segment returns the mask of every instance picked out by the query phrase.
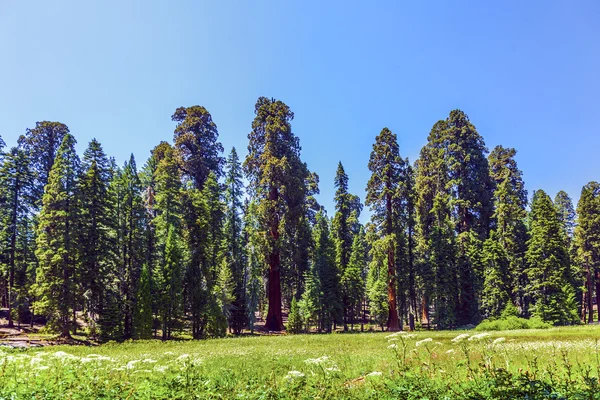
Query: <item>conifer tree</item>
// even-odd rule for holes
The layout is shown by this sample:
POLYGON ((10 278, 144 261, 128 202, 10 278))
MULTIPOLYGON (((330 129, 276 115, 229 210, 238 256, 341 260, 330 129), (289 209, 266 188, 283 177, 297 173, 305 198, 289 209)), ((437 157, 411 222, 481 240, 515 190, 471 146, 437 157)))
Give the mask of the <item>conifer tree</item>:
POLYGON ((0 268, 3 283, 2 287, 6 288, 6 300, 8 308, 8 327, 13 327, 13 305, 20 306, 18 299, 25 297, 28 271, 28 266, 31 259, 28 248, 30 244, 28 238, 30 219, 30 209, 34 203, 34 175, 30 168, 30 161, 24 151, 14 146, 4 156, 3 162, 0 166, 0 268))
POLYGON ((554 202, 558 215, 560 221, 564 228, 567 237, 569 241, 573 238, 575 230, 576 224, 576 215, 574 207, 571 199, 567 193, 561 190, 556 194, 554 202))
POLYGON ((189 107, 178 107, 172 117, 173 121, 178 122, 174 134, 174 145, 183 173, 192 180, 196 189, 202 190, 205 182, 211 172, 215 174, 218 179, 221 175, 222 168, 225 161, 221 155, 223 151, 223 147, 219 141, 217 127, 210 114, 204 107, 196 105, 189 107))
POLYGON ((302 294, 301 299, 298 303, 299 312, 305 325, 304 330, 309 333, 313 322, 319 323, 320 300, 322 296, 320 289, 319 281, 314 266, 309 271, 305 273, 304 282, 305 280, 305 289, 302 294))
POLYGON ((575 310, 568 308, 566 292, 568 285, 568 256, 562 235, 561 224, 555 208, 549 196, 543 190, 539 190, 534 193, 530 214, 530 237, 526 254, 527 266, 527 273, 529 280, 528 290, 533 302, 532 307, 533 315, 538 316, 545 321, 557 324, 571 323, 577 315, 575 310))
POLYGON ((383 330, 389 320, 389 299, 387 293, 389 279, 388 278, 388 254, 390 243, 394 238, 390 236, 385 236, 382 238, 376 238, 371 244, 371 259, 367 276, 366 287, 370 313, 370 316, 377 325, 383 330))
POLYGON ((582 307, 583 319, 590 323, 594 322, 593 298, 595 293, 597 305, 600 298, 600 184, 596 182, 590 182, 582 188, 581 195, 577 207, 578 223, 575 229, 575 243, 577 250, 577 259, 582 269, 581 273, 584 277, 583 303, 582 307))
POLYGON ((137 289, 135 306, 133 318, 133 322, 132 337, 138 339, 150 339, 152 335, 152 326, 153 320, 152 301, 151 286, 152 288, 151 275, 147 265, 144 265, 142 269, 137 289))
POLYGON ((243 188, 243 173, 236 150, 232 148, 230 155, 227 160, 226 183, 226 191, 225 195, 227 203, 226 221, 225 226, 226 235, 225 239, 227 250, 226 256, 231 266, 232 278, 234 285, 232 306, 229 322, 230 329, 236 334, 240 334, 246 323, 247 316, 246 301, 246 280, 244 264, 245 261, 242 244, 242 221, 241 217, 243 188))
POLYGON ((318 212, 317 217, 316 224, 313 231, 315 247, 314 249, 313 260, 315 271, 318 278, 321 296, 320 303, 321 307, 320 314, 320 327, 326 331, 331 333, 333 324, 341 320, 342 314, 342 309, 340 283, 340 277, 335 264, 335 250, 334 243, 330 234, 329 222, 326 216, 323 212, 318 212))
POLYGON ((76 238, 78 215, 78 207, 76 198, 77 180, 79 173, 79 159, 74 148, 75 140, 72 135, 68 134, 63 138, 50 173, 44 195, 37 233, 37 246, 36 253, 39 263, 36 280, 36 292, 38 299, 36 310, 50 316, 54 324, 64 338, 70 338, 70 317, 74 314, 77 301, 75 297, 77 255, 76 238))
POLYGON ((39 205, 40 207, 45 186, 49 181, 49 175, 56 158, 58 150, 65 136, 69 134, 69 129, 65 124, 58 122, 43 121, 37 122, 35 128, 25 130, 26 134, 19 137, 18 141, 19 147, 23 149, 27 153, 31 163, 30 169, 35 173, 35 186, 34 193, 39 205))
POLYGON ((509 256, 501 241, 497 237, 498 233, 493 230, 490 236, 484 243, 483 248, 484 274, 484 281, 482 295, 482 309, 484 317, 499 317, 507 305, 512 305, 511 295, 512 293, 512 285, 509 256))
POLYGON ((516 153, 515 149, 496 146, 488 158, 490 166, 490 175, 495 187, 493 198, 495 205, 493 216, 493 227, 495 234, 491 236, 498 244, 488 243, 486 247, 487 268, 493 268, 488 271, 491 275, 486 274, 486 282, 495 277, 501 280, 502 284, 492 288, 486 286, 484 290, 489 297, 483 301, 497 306, 487 307, 485 311, 486 316, 499 316, 503 308, 499 309, 506 300, 506 295, 519 308, 523 314, 527 313, 528 300, 524 293, 527 285, 527 277, 525 271, 525 256, 527 236, 525 224, 527 199, 527 194, 522 177, 522 173, 518 168, 515 158, 516 153), (499 289, 506 290, 505 294, 495 293, 499 289))
POLYGON ((297 301, 295 296, 293 297, 291 302, 290 311, 288 319, 287 331, 294 334, 301 333, 303 329, 303 323, 297 301))
POLYGON ((348 266, 344 271, 341 280, 341 285, 343 293, 343 297, 347 303, 347 315, 352 328, 360 314, 364 295, 366 282, 365 282, 368 260, 368 254, 367 245, 365 239, 364 230, 361 228, 358 234, 354 235, 348 266))
POLYGON ((183 257, 183 250, 181 244, 181 239, 174 225, 169 225, 164 248, 164 254, 162 259, 155 271, 155 278, 159 299, 159 310, 162 326, 162 340, 170 339, 173 331, 176 328, 177 320, 180 316, 181 308, 183 257))
POLYGON ((382 237, 395 239, 385 241, 388 245, 387 253, 388 287, 387 292, 389 304, 389 312, 387 324, 388 330, 395 331, 401 329, 400 322, 398 317, 397 298, 396 257, 395 252, 401 250, 396 248, 396 240, 401 233, 397 225, 400 215, 400 206, 401 202, 400 189, 406 173, 406 161, 400 157, 399 148, 396 137, 389 129, 384 128, 376 138, 371 154, 368 167, 372 174, 367 186, 366 205, 370 206, 373 212, 372 221, 377 227, 382 237))
MULTIPOLYGON (((81 174, 78 180, 78 193, 81 206, 78 219, 78 249, 79 253, 77 271, 80 292, 85 295, 87 312, 93 316, 99 316, 105 311, 103 307, 107 306, 105 295, 109 292, 113 292, 113 298, 116 303, 115 259, 113 233, 115 228, 108 191, 111 175, 109 161, 97 140, 93 139, 84 153, 81 174)), ((120 322, 111 318, 102 318, 103 322, 112 325, 120 322)), ((110 326, 104 326, 105 330, 111 331, 110 337, 116 331, 110 326)))
POLYGON ((115 220, 116 262, 116 274, 123 311, 123 333, 125 340, 134 336, 133 322, 136 299, 137 287, 142 267, 147 260, 145 253, 146 247, 144 243, 145 230, 148 220, 145 211, 142 196, 142 187, 138 174, 135 160, 133 153, 123 167, 114 172, 109 191, 114 207, 112 214, 115 220))
POLYGON ((255 117, 249 137, 248 155, 243 165, 250 182, 250 194, 258 201, 258 211, 261 216, 261 234, 266 236, 264 254, 269 267, 268 282, 268 313, 265 328, 276 332, 283 329, 282 311, 281 268, 282 242, 280 226, 288 221, 293 222, 289 225, 294 227, 295 221, 299 221, 304 211, 307 193, 306 185, 309 174, 305 164, 300 161, 300 147, 298 138, 291 131, 291 121, 294 115, 282 101, 260 97, 255 106, 255 117))
POLYGON ((357 196, 348 193, 348 177, 345 172, 342 163, 339 161, 334 184, 336 188, 335 203, 336 212, 332 222, 333 234, 336 247, 336 262, 339 273, 342 277, 346 276, 342 283, 343 290, 344 328, 346 331, 348 319, 352 313, 353 300, 350 296, 355 288, 347 287, 343 286, 346 284, 352 285, 356 278, 356 271, 346 274, 350 259, 352 250, 352 244, 354 237, 352 219, 358 219, 363 206, 357 196))

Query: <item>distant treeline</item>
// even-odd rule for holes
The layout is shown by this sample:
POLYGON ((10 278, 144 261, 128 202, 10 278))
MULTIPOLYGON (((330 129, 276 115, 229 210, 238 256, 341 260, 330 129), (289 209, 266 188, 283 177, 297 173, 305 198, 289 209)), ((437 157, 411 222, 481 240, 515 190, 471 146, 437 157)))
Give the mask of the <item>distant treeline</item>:
POLYGON ((98 140, 92 140, 81 158, 75 151, 75 140, 64 123, 41 121, 19 138, 16 146, 6 150, 0 138, 0 286, 3 307, 8 308, 9 324, 27 324, 40 317, 65 338, 84 325, 88 333, 102 340, 149 338, 158 333, 164 340, 179 332, 189 332, 196 339, 255 329, 257 315, 265 315, 265 330, 285 330, 282 309, 288 310, 287 331, 354 329, 357 324, 375 323, 392 331, 420 326, 450 328, 475 324, 485 318, 498 318, 506 310, 526 318, 533 316, 556 325, 594 321, 593 295, 600 296, 600 185, 594 181, 583 187, 576 213, 567 193, 560 191, 553 202, 543 190, 535 191, 530 205, 514 149, 498 146, 490 152, 466 114, 458 109, 434 124, 418 159, 413 164, 401 156, 396 135, 385 127, 375 139, 368 165, 371 175, 363 202, 373 213, 365 227, 358 220, 364 205, 359 196, 348 192, 348 177, 340 161, 333 183, 336 189, 334 215, 329 217, 314 197, 319 191, 319 178, 301 159, 299 140, 291 126, 294 114, 282 101, 260 97, 255 106, 246 159, 241 163, 234 148, 226 158, 210 113, 202 105, 175 109, 173 144, 161 142, 153 150, 141 170, 132 157, 120 167, 104 153, 98 140))

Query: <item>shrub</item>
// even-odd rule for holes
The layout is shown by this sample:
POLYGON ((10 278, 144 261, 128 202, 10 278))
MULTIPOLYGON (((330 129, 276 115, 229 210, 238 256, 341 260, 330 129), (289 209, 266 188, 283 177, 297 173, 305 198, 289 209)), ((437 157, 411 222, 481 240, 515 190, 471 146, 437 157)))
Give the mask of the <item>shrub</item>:
POLYGON ((529 329, 546 329, 551 327, 552 325, 543 321, 538 317, 533 317, 529 319, 521 318, 513 315, 494 320, 490 319, 483 320, 475 329, 477 331, 491 331, 506 330, 529 329))

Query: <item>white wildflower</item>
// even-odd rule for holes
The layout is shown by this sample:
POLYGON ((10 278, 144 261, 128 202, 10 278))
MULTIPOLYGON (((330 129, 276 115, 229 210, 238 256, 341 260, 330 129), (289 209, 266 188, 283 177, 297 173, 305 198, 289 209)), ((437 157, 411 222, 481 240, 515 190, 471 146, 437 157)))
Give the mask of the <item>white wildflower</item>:
POLYGON ((369 373, 365 376, 370 377, 379 377, 383 375, 382 372, 378 371, 374 371, 369 373))
POLYGON ((309 359, 305 360, 305 363, 311 365, 309 364, 317 365, 321 365, 326 364, 330 361, 328 356, 324 356, 317 358, 313 359, 309 359))
POLYGON ((455 350, 454 349, 450 349, 446 351, 447 354, 451 354, 455 353, 455 350))
POLYGON ((496 345, 504 342, 507 340, 504 337, 500 337, 498 338, 493 341, 493 345, 496 345))
POLYGON ((389 349, 396 349, 398 347, 397 344, 394 343, 388 346, 386 347, 389 349))
POLYGON ((167 351, 162 354, 166 355, 174 355, 175 353, 171 351, 167 351))
POLYGON ((399 338, 394 338, 396 337, 388 339, 388 343, 389 342, 397 341, 398 339, 399 338))
POLYGON ((417 347, 418 347, 423 344, 430 342, 434 341, 433 340, 432 338, 426 338, 416 342, 415 345, 417 347))
POLYGON ((49 366, 45 365, 42 365, 38 366, 34 369, 39 370, 46 370, 50 368, 49 366))
POLYGON ((145 359, 141 361, 144 363, 156 363, 157 361, 153 359, 145 359))
POLYGON ((338 372, 341 370, 336 366, 335 365, 331 367, 324 369, 328 372, 338 372))
POLYGON ((154 367, 154 371, 161 373, 165 373, 165 372, 169 367, 166 365, 158 365, 154 367))
POLYGON ((470 335, 466 333, 464 333, 457 336, 454 339, 450 340, 454 343, 457 343, 462 341, 468 338, 469 338, 470 335))
POLYGON ((177 358, 178 361, 184 361, 188 359, 190 357, 189 354, 183 354, 178 357, 177 358))
POLYGON ((125 368, 129 370, 135 368, 135 364, 139 363, 142 360, 131 360, 133 361, 129 361, 126 365, 125 368))
POLYGON ((291 371, 289 371, 285 377, 286 380, 290 380, 304 378, 305 376, 305 374, 299 371, 293 370, 291 371))
POLYGON ((471 341, 477 341, 486 337, 490 336, 490 334, 486 332, 471 336, 468 340, 471 341))

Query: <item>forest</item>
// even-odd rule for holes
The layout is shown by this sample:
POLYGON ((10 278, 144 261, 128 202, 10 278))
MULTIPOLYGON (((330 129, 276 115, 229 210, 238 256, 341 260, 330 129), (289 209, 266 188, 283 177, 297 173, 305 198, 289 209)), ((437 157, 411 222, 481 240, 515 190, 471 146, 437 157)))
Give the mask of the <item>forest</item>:
POLYGON ((248 156, 241 161, 235 148, 225 152, 209 110, 201 106, 179 107, 171 117, 176 124, 171 142, 159 142, 140 168, 134 157, 119 166, 94 138, 80 157, 75 150, 76 140, 64 123, 43 121, 26 131, 11 148, 0 139, 0 294, 9 327, 42 323, 65 340, 81 330, 100 341, 159 338, 166 340, 186 335, 199 339, 261 331, 322 332, 367 330, 374 326, 387 331, 464 328, 509 317, 553 325, 569 325, 594 322, 600 293, 600 184, 592 181, 583 187, 576 208, 568 194, 561 191, 553 199, 540 188, 528 194, 512 148, 499 146, 489 151, 483 138, 463 111, 454 110, 433 125, 417 161, 402 157, 399 142, 404 132, 376 131, 367 168, 372 173, 364 193, 348 193, 348 177, 340 160, 335 176, 324 179, 335 186, 335 209, 330 216, 316 199, 322 179, 302 161, 300 139, 292 129, 293 111, 280 100, 261 97, 256 102, 248 140, 248 156), (369 222, 361 225, 360 214, 368 212, 369 222))

